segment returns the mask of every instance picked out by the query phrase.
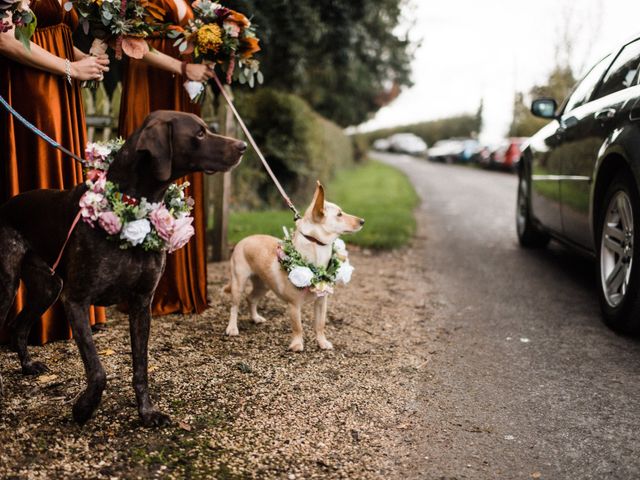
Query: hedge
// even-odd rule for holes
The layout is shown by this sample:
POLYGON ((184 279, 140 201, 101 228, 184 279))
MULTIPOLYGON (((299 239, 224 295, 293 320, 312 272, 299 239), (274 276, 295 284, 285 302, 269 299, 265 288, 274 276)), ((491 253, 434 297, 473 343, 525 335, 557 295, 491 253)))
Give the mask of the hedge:
MULTIPOLYGON (((341 128, 317 114, 299 97, 279 91, 264 88, 253 92, 238 91, 236 98, 237 107, 273 170, 294 202, 308 201, 317 179, 327 183, 338 169, 353 164, 353 148, 350 138, 346 136, 341 128)), ((250 148, 240 166, 234 171, 232 204, 237 209, 250 209, 283 206, 276 188, 268 177, 254 151, 250 148)))

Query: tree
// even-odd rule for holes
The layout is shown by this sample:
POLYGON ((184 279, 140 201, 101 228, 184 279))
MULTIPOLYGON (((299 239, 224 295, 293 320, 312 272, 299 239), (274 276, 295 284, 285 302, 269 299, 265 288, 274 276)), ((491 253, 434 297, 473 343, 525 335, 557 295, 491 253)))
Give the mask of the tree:
POLYGON ((267 86, 300 95, 320 114, 343 126, 359 124, 399 93, 400 87, 410 86, 410 66, 413 55, 413 47, 406 34, 398 35, 397 31, 405 5, 405 0, 354 0, 346 2, 335 0, 274 0, 266 2, 255 0, 230 0, 225 5, 253 16, 252 21, 257 25, 262 47, 260 58, 267 86))
POLYGON ((569 94, 576 81, 571 68, 567 66, 563 67, 557 66, 551 73, 546 84, 533 86, 530 90, 528 97, 521 92, 516 92, 514 100, 513 114, 513 118, 508 135, 514 137, 527 137, 532 135, 546 124, 546 120, 534 117, 530 112, 529 105, 531 101, 536 98, 548 97, 553 98, 558 102, 562 102, 569 94))

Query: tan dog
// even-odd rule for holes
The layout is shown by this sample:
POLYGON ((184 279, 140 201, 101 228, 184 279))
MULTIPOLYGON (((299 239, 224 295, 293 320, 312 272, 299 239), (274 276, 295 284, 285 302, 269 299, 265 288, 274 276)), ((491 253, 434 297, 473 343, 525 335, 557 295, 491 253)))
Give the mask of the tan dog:
MULTIPOLYGON (((231 271, 231 281, 224 290, 231 293, 232 303, 229 323, 226 330, 227 335, 236 337, 239 333, 237 323, 238 309, 246 282, 251 279, 253 288, 248 298, 252 320, 256 323, 262 323, 266 320, 258 314, 257 307, 259 301, 270 289, 279 297, 288 303, 290 319, 293 332, 289 349, 298 352, 304 349, 301 310, 302 304, 314 299, 316 341, 321 349, 333 349, 332 344, 326 339, 325 330, 328 296, 319 297, 307 288, 299 288, 293 285, 279 262, 277 251, 281 240, 267 235, 252 235, 242 240, 236 245, 230 261, 231 271)), ((313 200, 302 218, 296 222, 296 229, 292 239, 294 247, 307 261, 319 266, 327 267, 332 255, 333 243, 340 235, 358 232, 364 223, 363 219, 345 213, 335 204, 326 202, 322 185, 318 182, 313 200)))

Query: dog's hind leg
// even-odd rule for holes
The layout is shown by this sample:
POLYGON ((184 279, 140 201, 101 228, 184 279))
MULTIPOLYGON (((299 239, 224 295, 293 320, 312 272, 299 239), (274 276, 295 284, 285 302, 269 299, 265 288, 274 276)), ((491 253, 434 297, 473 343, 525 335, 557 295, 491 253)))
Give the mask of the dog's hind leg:
POLYGON ((0 328, 4 326, 10 308, 14 301, 19 284, 21 266, 27 250, 25 243, 20 235, 14 230, 4 225, 0 225, 0 250, 2 254, 0 258, 0 328))
POLYGON ((11 322, 12 338, 12 343, 18 355, 24 375, 38 375, 48 370, 45 364, 32 360, 27 347, 28 336, 34 323, 57 299, 62 289, 62 279, 56 275, 52 275, 50 268, 43 260, 32 254, 28 254, 23 263, 21 275, 26 289, 25 305, 16 318, 11 322))
POLYGON ((226 336, 238 336, 239 332, 237 324, 237 320, 239 307, 246 283, 249 278, 248 268, 244 268, 244 266, 239 266, 236 261, 232 258, 231 265, 231 283, 230 281, 232 303, 229 322, 225 332, 226 336))
MULTIPOLYGON (((0 257, 0 328, 4 327, 9 310, 14 301, 19 284, 20 273, 22 262, 27 250, 25 243, 20 235, 13 229, 4 225, 0 225, 0 249, 3 253, 0 257)), ((2 400, 4 391, 2 378, 0 375, 0 403, 2 400)))
POLYGON ((268 288, 260 278, 256 276, 251 277, 252 286, 252 290, 248 296, 247 300, 248 300, 252 320, 257 324, 263 323, 267 320, 258 313, 257 308, 259 302, 264 296, 268 292, 268 288))
POLYGON ((89 304, 85 302, 78 302, 65 298, 66 289, 63 293, 63 303, 67 317, 71 325, 73 336, 82 358, 87 379, 87 387, 77 398, 73 406, 73 418, 78 424, 83 424, 88 421, 99 404, 107 381, 105 372, 98 355, 92 336, 89 320, 89 304))

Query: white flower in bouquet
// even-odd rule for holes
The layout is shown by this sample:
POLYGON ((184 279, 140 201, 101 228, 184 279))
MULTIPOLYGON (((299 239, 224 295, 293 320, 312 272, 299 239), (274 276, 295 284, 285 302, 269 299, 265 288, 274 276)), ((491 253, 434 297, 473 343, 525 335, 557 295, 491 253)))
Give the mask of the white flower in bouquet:
POLYGON ((314 277, 313 271, 307 267, 296 266, 290 271, 288 275, 289 280, 297 287, 302 288, 307 287, 311 285, 311 281, 314 277))
POLYGON ((203 92, 205 88, 205 84, 195 81, 186 81, 183 85, 188 94, 191 101, 195 101, 203 92))
POLYGON ((347 260, 341 264, 336 273, 336 283, 348 284, 350 282, 352 274, 354 270, 354 267, 350 265, 349 261, 347 260))
POLYGON ((142 219, 127 223, 121 231, 120 238, 125 240, 129 242, 133 246, 141 244, 144 240, 147 235, 151 230, 151 226, 150 222, 146 219, 142 219))

